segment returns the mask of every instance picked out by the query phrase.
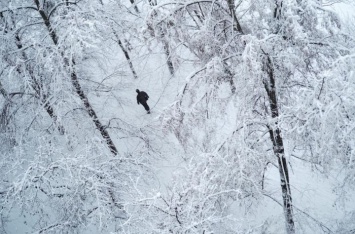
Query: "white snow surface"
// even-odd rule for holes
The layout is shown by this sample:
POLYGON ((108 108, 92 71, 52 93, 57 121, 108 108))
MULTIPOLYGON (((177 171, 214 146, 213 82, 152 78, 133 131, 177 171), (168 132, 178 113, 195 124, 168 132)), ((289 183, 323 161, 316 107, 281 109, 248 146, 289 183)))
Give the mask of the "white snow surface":
MULTIPOLYGON (((159 52, 151 54, 145 53, 139 57, 133 57, 132 60, 138 74, 139 79, 134 79, 119 48, 110 43, 105 54, 105 62, 100 65, 95 61, 86 61, 85 74, 89 75, 91 79, 101 82, 105 76, 105 84, 113 87, 112 94, 107 96, 88 95, 91 103, 99 115, 100 120, 105 123, 117 117, 128 124, 148 131, 155 136, 155 146, 160 147, 163 157, 155 159, 153 166, 156 181, 150 189, 152 196, 159 197, 167 193, 168 189, 172 184, 175 171, 184 171, 188 163, 182 156, 184 151, 173 135, 164 133, 159 118, 162 111, 175 101, 190 74, 200 69, 197 65, 187 62, 180 64, 175 76, 171 76, 165 62, 165 55, 159 52), (150 97, 148 103, 151 109, 151 114, 147 114, 142 105, 137 105, 135 89, 147 92, 150 97)), ((311 229, 311 226, 324 225, 335 233, 338 226, 338 221, 347 216, 348 212, 355 211, 354 191, 350 190, 345 199, 339 200, 335 186, 339 184, 343 176, 339 168, 334 168, 326 178, 316 167, 312 167, 300 160, 289 156, 285 153, 289 162, 291 190, 296 215, 296 227, 297 233, 318 233, 322 228, 311 229), (303 225, 307 221, 310 225, 303 225)), ((265 176, 265 188, 280 204, 266 196, 260 200, 258 205, 251 210, 246 206, 236 206, 232 201, 228 211, 236 217, 246 221, 242 225, 246 229, 250 226, 260 226, 260 233, 286 233, 278 169, 272 165, 268 165, 265 176)), ((11 219, 7 226, 7 234, 30 233, 26 222, 30 219, 25 218, 14 209, 11 219)), ((136 141, 127 141, 123 143, 114 139, 120 152, 124 152, 136 147, 136 141)), ((354 11, 345 5, 337 6, 336 11, 342 11, 344 16, 354 15, 354 11)), ((227 112, 225 122, 232 122, 234 113, 227 112)), ((85 233, 92 233, 89 228, 85 233)), ((324 233, 329 233, 324 227, 324 233)))

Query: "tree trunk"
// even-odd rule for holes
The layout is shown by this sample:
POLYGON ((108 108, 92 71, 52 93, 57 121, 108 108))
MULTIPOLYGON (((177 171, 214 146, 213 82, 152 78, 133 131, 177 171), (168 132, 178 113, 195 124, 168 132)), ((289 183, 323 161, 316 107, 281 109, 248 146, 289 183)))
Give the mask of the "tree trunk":
MULTIPOLYGON (((82 101, 87 112, 92 119, 97 129, 105 140, 107 145, 109 148, 112 154, 117 155, 118 153, 117 149, 114 144, 109 134, 98 118, 88 99, 82 90, 75 71, 75 62, 73 58, 72 65, 66 57, 65 59, 62 53, 64 63, 68 68, 71 72, 70 71, 71 81, 73 86, 77 94, 82 101)), ((48 17, 40 6, 39 2, 38 0, 34 0, 38 11, 42 18, 49 32, 51 38, 54 44, 58 47, 58 37, 52 27, 50 21, 48 17)))
MULTIPOLYGON (((36 97, 40 100, 43 105, 44 108, 48 114, 52 119, 55 125, 57 125, 58 130, 60 134, 64 134, 65 130, 64 126, 59 123, 58 124, 58 120, 57 116, 54 111, 53 107, 50 105, 46 96, 42 94, 42 90, 35 78, 32 71, 31 70, 28 66, 25 66, 25 67, 29 74, 32 82, 31 85, 34 90, 36 94, 36 97)), ((20 37, 19 36, 17 31, 15 34, 15 42, 16 46, 19 50, 23 48, 20 37)), ((6 94, 3 92, 7 92, 2 88, 4 87, 0 86, 1 87, 0 91, 4 96, 7 100, 9 102, 11 102, 9 95, 5 97, 6 94)), ((23 60, 27 62, 28 59, 24 51, 23 51, 21 55, 23 60)), ((8 33, 8 29, 6 25, 3 32, 8 33)), ((20 75, 22 73, 19 67, 17 67, 17 71, 20 75)), ((4 17, 1 15, 0 13, 0 17, 4 17)))
MULTIPOLYGON (((166 56, 168 68, 171 75, 174 75, 175 71, 175 69, 173 63, 171 59, 171 55, 169 43, 164 37, 165 35, 164 31, 161 26, 157 25, 158 37, 162 40, 163 46, 163 48, 166 56)), ((152 0, 149 0, 149 4, 153 7, 157 5, 156 1, 152 0)), ((157 16, 157 14, 155 10, 154 11, 153 16, 157 16)), ((153 27, 150 29, 154 30, 153 27)))
POLYGON ((243 31, 239 22, 237 18, 235 13, 235 9, 234 0, 227 0, 229 9, 232 17, 233 19, 233 26, 234 30, 241 33, 242 35, 243 33, 243 31))
MULTIPOLYGON (((37 97, 41 102, 44 108, 48 114, 53 120, 53 121, 57 126, 58 130, 62 136, 65 132, 64 126, 59 123, 58 122, 58 118, 54 111, 53 107, 50 104, 47 95, 42 93, 42 85, 38 83, 30 67, 26 66, 26 69, 28 72, 32 82, 31 85, 35 92, 37 97)), ((19 50, 22 48, 22 44, 20 39, 18 35, 15 36, 16 42, 16 44, 19 50)), ((28 59, 24 51, 22 54, 22 56, 25 62, 28 59)), ((20 73, 22 71, 18 70, 19 74, 20 73)))
POLYGON ((127 61, 129 65, 131 70, 134 77, 135 78, 137 79, 138 77, 136 72, 135 71, 134 67, 127 50, 126 49, 123 45, 123 44, 119 38, 116 32, 112 29, 115 36, 118 44, 123 52, 127 61))
POLYGON ((169 47, 169 43, 164 39, 163 43, 164 51, 166 55, 167 60, 167 64, 171 75, 174 75, 175 71, 172 60, 171 59, 171 55, 169 47))
POLYGON ((270 138, 273 144, 273 151, 278 160, 278 166, 279 170, 282 193, 284 213, 286 221, 286 230, 288 234, 295 234, 295 229, 293 215, 292 198, 291 193, 289 176, 287 162, 285 156, 283 140, 281 135, 281 131, 278 127, 277 119, 279 116, 278 105, 277 101, 275 79, 273 66, 270 58, 267 54, 265 63, 264 68, 268 76, 268 80, 264 80, 264 86, 268 97, 271 113, 271 117, 276 120, 273 126, 268 126, 270 138))
MULTIPOLYGON (((88 99, 82 90, 76 74, 73 67, 72 66, 71 78, 72 84, 75 89, 76 92, 82 101, 84 105, 87 112, 92 119, 92 120, 104 139, 105 139, 106 143, 110 150, 112 154, 117 155, 118 153, 117 149, 114 144, 109 134, 98 118, 88 99)), ((70 66, 69 62, 65 59, 64 58, 66 66, 70 66)), ((74 60, 72 63, 75 64, 74 60)))
POLYGON ((139 14, 140 13, 138 8, 135 2, 135 0, 130 0, 131 4, 133 5, 136 12, 137 13, 139 14))

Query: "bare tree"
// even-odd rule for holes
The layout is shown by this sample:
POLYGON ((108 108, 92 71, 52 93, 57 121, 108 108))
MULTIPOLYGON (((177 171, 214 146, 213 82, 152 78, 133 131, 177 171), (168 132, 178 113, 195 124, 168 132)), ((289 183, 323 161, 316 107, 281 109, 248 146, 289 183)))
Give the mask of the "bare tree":
MULTIPOLYGON (((64 64, 70 72, 70 76, 72 84, 78 96, 80 97, 87 112, 91 118, 97 129, 105 140, 112 154, 117 155, 118 153, 117 149, 104 125, 99 120, 96 113, 92 107, 87 97, 84 93, 79 82, 77 75, 75 71, 75 62, 74 58, 71 59, 64 57, 63 52, 61 52, 63 57, 64 64)), ((33 0, 41 17, 55 46, 59 47, 58 41, 59 39, 57 34, 54 30, 51 24, 49 16, 43 9, 43 6, 40 5, 39 0, 33 0)))

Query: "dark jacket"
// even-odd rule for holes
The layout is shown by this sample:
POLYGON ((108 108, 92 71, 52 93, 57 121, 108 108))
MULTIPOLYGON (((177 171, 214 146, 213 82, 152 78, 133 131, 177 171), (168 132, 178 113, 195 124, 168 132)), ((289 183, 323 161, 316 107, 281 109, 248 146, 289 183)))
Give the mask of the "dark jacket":
POLYGON ((139 91, 137 96, 137 104, 146 104, 146 102, 149 98, 148 94, 147 93, 143 91, 139 91))

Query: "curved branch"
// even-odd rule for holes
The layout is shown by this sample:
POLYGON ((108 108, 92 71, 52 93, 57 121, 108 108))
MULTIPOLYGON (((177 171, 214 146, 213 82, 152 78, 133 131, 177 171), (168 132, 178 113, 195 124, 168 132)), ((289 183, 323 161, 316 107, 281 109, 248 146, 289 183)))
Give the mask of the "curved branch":
POLYGON ((37 11, 38 10, 34 7, 30 6, 24 6, 22 7, 18 7, 13 9, 9 9, 1 10, 0 13, 1 14, 5 12, 12 12, 18 10, 28 9, 37 11))

